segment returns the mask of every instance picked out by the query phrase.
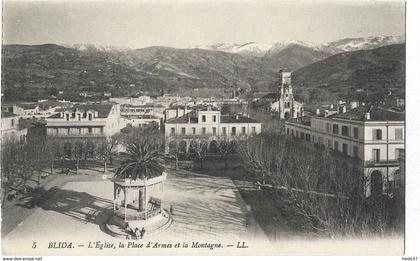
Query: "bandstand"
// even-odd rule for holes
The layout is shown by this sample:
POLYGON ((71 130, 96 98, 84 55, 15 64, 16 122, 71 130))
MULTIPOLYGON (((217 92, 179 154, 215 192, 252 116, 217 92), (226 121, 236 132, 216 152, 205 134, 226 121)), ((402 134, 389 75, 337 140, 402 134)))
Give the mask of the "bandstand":
POLYGON ((172 221, 169 214, 163 207, 164 183, 167 174, 163 171, 162 175, 150 178, 134 179, 124 179, 117 177, 113 177, 114 189, 113 216, 108 223, 108 229, 116 236, 126 236, 130 230, 141 229, 146 228, 149 234, 160 230, 164 230, 172 221))
POLYGON ((145 225, 152 222, 163 213, 164 180, 166 179, 166 174, 165 172, 160 176, 147 179, 139 179, 135 180, 115 178, 112 180, 114 184, 114 215, 129 223, 141 225, 145 225))

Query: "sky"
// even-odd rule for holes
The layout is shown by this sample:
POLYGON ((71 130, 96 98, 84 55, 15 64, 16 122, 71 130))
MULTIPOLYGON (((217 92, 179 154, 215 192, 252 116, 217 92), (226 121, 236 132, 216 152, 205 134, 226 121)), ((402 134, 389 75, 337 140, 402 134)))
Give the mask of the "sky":
POLYGON ((371 36, 405 35, 405 7, 403 1, 375 1, 371 0, 359 1, 306 1, 298 0, 292 1, 270 0, 206 0, 182 0, 104 1, 94 0, 88 1, 52 0, 48 1, 7 0, 3 1, 3 44, 43 44, 47 43, 64 44, 86 43, 135 48, 160 45, 181 48, 225 42, 232 43, 240 43, 255 42, 268 44, 286 40, 298 40, 322 43, 344 38, 371 36))

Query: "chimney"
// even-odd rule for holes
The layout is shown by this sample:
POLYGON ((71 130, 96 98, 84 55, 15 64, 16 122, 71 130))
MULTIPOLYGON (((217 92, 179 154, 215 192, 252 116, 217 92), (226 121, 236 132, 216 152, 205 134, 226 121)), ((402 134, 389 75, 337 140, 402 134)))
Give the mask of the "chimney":
POLYGON ((320 109, 317 108, 316 111, 316 115, 319 115, 320 113, 320 109))
POLYGON ((342 113, 346 113, 346 106, 343 106, 342 109, 342 113))
POLYGON ((207 106, 207 111, 211 111, 212 109, 210 105, 207 106))
POLYGON ((351 109, 353 109, 357 107, 357 102, 351 102, 351 109))
POLYGON ((239 120, 239 115, 236 114, 235 116, 236 120, 239 120))
POLYGON ((189 115, 188 118, 188 123, 191 123, 191 119, 189 115))
POLYGON ((324 115, 324 117, 327 117, 329 114, 329 110, 325 110, 324 115))
POLYGON ((330 109, 333 109, 334 107, 334 105, 332 103, 330 106, 330 109))
POLYGON ((370 120, 370 112, 366 112, 368 113, 365 113, 365 118, 366 120, 370 120))

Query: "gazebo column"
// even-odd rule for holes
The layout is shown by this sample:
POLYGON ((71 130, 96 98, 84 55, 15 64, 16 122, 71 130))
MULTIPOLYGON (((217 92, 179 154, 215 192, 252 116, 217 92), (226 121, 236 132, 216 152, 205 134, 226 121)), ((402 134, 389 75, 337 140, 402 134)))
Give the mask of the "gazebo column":
POLYGON ((124 187, 124 207, 125 205, 124 212, 124 220, 127 221, 127 187, 124 187))
POLYGON ((161 191, 160 202, 161 200, 160 205, 160 210, 162 214, 163 212, 163 198, 164 192, 163 194, 164 190, 164 185, 162 181, 160 184, 161 191))
POLYGON ((115 182, 114 185, 114 193, 113 208, 115 213, 116 207, 116 200, 117 202, 116 194, 116 190, 117 186, 115 182))
POLYGON ((147 220, 148 205, 147 194, 147 181, 144 187, 144 204, 145 212, 144 210, 145 214, 145 220, 147 220))
POLYGON ((144 187, 140 187, 142 188, 138 189, 138 195, 139 199, 138 197, 139 203, 139 211, 144 211, 144 195, 143 191, 144 187))

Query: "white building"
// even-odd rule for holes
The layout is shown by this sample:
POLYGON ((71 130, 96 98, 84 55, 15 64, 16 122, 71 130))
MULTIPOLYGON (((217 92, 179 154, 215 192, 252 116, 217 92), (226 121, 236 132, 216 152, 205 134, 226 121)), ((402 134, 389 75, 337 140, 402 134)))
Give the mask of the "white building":
POLYGON ((400 164, 399 159, 404 152, 405 143, 404 130, 404 114, 368 106, 361 106, 345 112, 327 116, 321 115, 292 119, 286 122, 286 135, 299 139, 326 147, 339 152, 343 155, 359 160, 364 172, 365 177, 368 183, 366 191, 366 196, 376 193, 386 193, 392 190, 398 176, 400 164))
POLYGON ((129 126, 134 127, 138 127, 140 128, 148 126, 152 124, 154 124, 159 128, 160 128, 161 122, 161 118, 153 115, 140 115, 136 116, 132 115, 134 116, 122 116, 121 118, 123 125, 127 127, 129 126))
POLYGON ((111 136, 120 131, 122 124, 120 117, 120 109, 118 104, 108 103, 102 104, 77 104, 70 108, 61 111, 47 118, 46 119, 47 135, 49 136, 65 138, 85 138, 104 137, 111 136))
POLYGON ((173 106, 169 108, 165 109, 164 114, 164 120, 165 122, 171 119, 178 118, 183 116, 188 113, 192 111, 192 108, 185 105, 183 106, 173 106))
POLYGON ((220 110, 210 107, 188 112, 179 117, 170 119, 165 122, 165 152, 168 154, 171 144, 178 143, 184 152, 188 149, 191 141, 194 140, 206 140, 210 148, 216 142, 220 139, 226 139, 231 140, 245 137, 261 133, 261 123, 248 117, 240 115, 221 115, 220 110))
POLYGON ((38 104, 34 103, 22 103, 17 105, 16 106, 16 111, 18 111, 20 116, 24 117, 25 118, 30 118, 38 116, 39 108, 38 104))
POLYGON ((20 128, 19 121, 20 116, 17 115, 11 112, 2 111, 1 116, 1 143, 14 142, 24 142, 26 139, 27 132, 27 128, 20 128))

